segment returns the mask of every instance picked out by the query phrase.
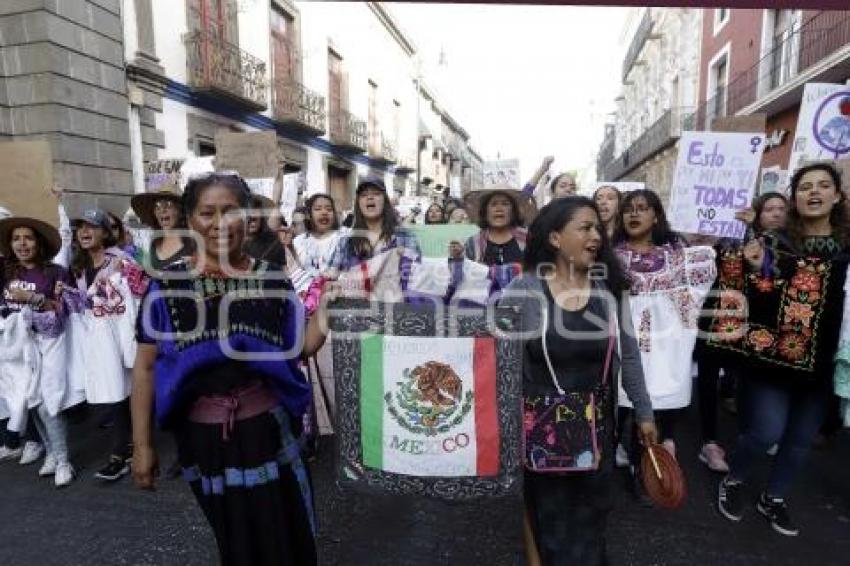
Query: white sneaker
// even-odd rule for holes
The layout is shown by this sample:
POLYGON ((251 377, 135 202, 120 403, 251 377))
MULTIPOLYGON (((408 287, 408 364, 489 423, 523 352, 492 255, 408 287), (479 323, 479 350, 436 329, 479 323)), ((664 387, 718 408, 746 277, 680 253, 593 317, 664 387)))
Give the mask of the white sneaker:
POLYGON ((75 476, 75 471, 72 465, 66 462, 56 466, 54 481, 56 487, 59 488, 69 485, 73 480, 75 476))
POLYGON ((20 462, 21 465, 28 465, 36 462, 41 458, 45 451, 43 445, 37 442, 27 441, 24 446, 20 462))
POLYGON ((778 452, 779 448, 779 444, 772 444, 768 449, 766 453, 770 456, 776 456, 778 452))
POLYGON ((23 448, 20 447, 12 449, 5 446, 0 446, 0 462, 5 461, 16 460, 20 458, 23 452, 23 448))
POLYGON ((38 473, 40 477, 46 477, 55 474, 57 469, 57 463, 55 458, 52 454, 48 454, 45 458, 43 464, 40 469, 38 473))
POLYGON ((629 467, 630 463, 629 455, 625 449, 622 444, 617 444, 615 455, 615 461, 616 467, 620 468, 624 468, 629 467))

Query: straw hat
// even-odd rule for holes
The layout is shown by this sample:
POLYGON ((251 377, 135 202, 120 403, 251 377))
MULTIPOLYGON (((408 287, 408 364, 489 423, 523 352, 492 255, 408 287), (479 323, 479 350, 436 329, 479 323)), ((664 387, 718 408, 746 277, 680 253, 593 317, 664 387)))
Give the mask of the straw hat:
POLYGON ((47 259, 51 259, 59 253, 62 245, 62 241, 58 230, 48 223, 33 218, 25 217, 8 217, 0 220, 0 252, 5 257, 12 257, 13 253, 11 247, 11 236, 14 229, 20 227, 27 227, 40 234, 46 243, 46 248, 43 252, 43 256, 47 259))
POLYGON ((479 212, 481 200, 490 194, 495 193, 504 194, 516 202, 522 216, 523 224, 529 225, 537 213, 537 205, 533 198, 521 191, 507 185, 495 185, 480 189, 469 192, 464 198, 464 206, 470 219, 471 223, 479 223, 479 212))
POLYGON ((180 207, 182 203, 182 191, 177 187, 171 184, 165 184, 158 188, 142 194, 137 194, 132 197, 130 202, 133 210, 141 222, 146 225, 152 227, 157 227, 158 225, 154 211, 156 202, 160 200, 170 200, 176 203, 180 207))

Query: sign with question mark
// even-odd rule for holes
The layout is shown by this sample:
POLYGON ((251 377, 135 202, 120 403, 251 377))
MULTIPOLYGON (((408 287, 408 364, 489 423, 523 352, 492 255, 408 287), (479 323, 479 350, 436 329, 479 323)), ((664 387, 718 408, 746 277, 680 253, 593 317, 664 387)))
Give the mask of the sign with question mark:
POLYGON ((765 145, 764 133, 744 132, 683 132, 679 142, 679 152, 671 194, 669 217, 673 228, 683 233, 699 234, 743 240, 748 226, 735 218, 735 213, 750 206, 753 198, 759 177, 761 159, 765 145))

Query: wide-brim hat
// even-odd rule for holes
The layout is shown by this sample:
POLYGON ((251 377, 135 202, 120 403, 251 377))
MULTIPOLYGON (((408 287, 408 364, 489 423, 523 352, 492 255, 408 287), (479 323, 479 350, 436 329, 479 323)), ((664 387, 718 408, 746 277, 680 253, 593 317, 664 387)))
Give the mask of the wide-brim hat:
POLYGON ((132 196, 130 203, 132 208, 138 218, 144 224, 151 227, 159 226, 154 213, 155 207, 155 203, 160 200, 171 200, 177 203, 178 207, 182 204, 182 192, 176 187, 170 185, 166 185, 156 190, 132 196))
POLYGON ((0 252, 5 257, 12 257, 13 253, 11 247, 11 235, 13 230, 19 227, 28 227, 40 235, 44 240, 46 244, 46 248, 43 252, 43 256, 47 259, 51 259, 57 255, 61 249, 62 243, 61 237, 57 229, 51 225, 43 221, 37 219, 26 217, 9 217, 0 220, 0 252))
POLYGON ((537 204, 531 196, 526 194, 521 191, 507 185, 494 185, 489 187, 472 191, 465 195, 464 200, 464 207, 472 223, 478 223, 480 206, 482 199, 494 193, 504 194, 516 202, 522 216, 523 223, 527 225, 531 223, 537 213, 537 204))

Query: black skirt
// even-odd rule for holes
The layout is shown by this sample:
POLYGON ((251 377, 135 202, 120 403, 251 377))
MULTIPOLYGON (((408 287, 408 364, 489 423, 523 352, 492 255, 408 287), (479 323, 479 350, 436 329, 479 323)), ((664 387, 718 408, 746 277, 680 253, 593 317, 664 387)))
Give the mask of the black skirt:
POLYGON ((608 516, 613 507, 614 453, 613 428, 613 414, 608 403, 604 404, 603 414, 607 419, 597 421, 598 440, 601 457, 599 467, 596 471, 553 474, 532 472, 527 470, 524 477, 524 492, 526 508, 542 566, 599 566, 607 564, 605 533, 608 516))
POLYGON ((184 477, 189 483, 214 532, 223 565, 311 565, 317 562, 315 540, 315 520, 309 474, 301 459, 291 419, 281 406, 266 413, 236 422, 227 442, 223 438, 222 425, 185 422, 175 434, 184 477))

